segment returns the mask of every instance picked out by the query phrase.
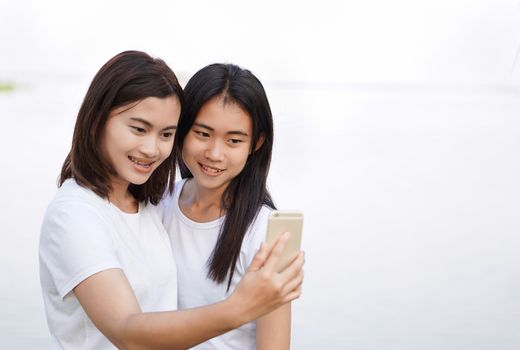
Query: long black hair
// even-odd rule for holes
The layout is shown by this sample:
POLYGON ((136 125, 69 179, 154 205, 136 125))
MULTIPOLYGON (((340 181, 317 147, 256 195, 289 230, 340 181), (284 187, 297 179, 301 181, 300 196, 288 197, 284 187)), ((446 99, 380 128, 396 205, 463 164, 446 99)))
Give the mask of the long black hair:
MULTIPOLYGON (((256 217, 263 204, 271 208, 275 207, 266 185, 268 172, 271 160, 273 141, 273 127, 272 114, 264 88, 258 79, 249 71, 232 64, 211 64, 198 71, 189 81, 184 89, 185 99, 185 106, 182 110, 176 134, 176 150, 181 156, 185 138, 192 126, 199 111, 205 103, 215 96, 222 96, 225 103, 236 103, 252 118, 252 135, 251 152, 242 171, 230 183, 224 192, 221 201, 221 207, 226 214, 217 242, 207 263, 208 269, 208 277, 218 283, 223 283, 228 275, 228 289, 229 289, 239 255, 243 239, 249 227, 256 217), (264 139, 260 147, 254 150, 260 139, 264 139)), ((194 177, 180 156, 178 159, 179 167, 182 178, 194 177)))
MULTIPOLYGON (((90 189, 103 198, 107 198, 112 189, 110 183, 110 175, 116 175, 114 168, 104 156, 100 148, 102 134, 110 112, 114 109, 150 97, 157 97, 162 98, 173 96, 178 98, 182 108, 184 102, 183 91, 174 73, 163 60, 139 51, 126 51, 118 54, 105 63, 95 76, 91 83, 77 116, 73 137, 71 149, 63 164, 59 181, 60 187, 66 179, 73 178, 82 186, 90 189)), ((130 184, 129 190, 137 200, 157 204, 168 186, 172 190, 174 180, 176 155, 173 149, 169 157, 158 167, 143 185, 130 184)))

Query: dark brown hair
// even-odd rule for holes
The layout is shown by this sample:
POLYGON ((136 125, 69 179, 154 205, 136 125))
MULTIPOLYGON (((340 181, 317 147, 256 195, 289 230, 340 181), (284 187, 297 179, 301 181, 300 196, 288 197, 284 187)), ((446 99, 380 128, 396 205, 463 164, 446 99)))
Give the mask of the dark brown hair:
MULTIPOLYGON (((252 118, 252 137, 251 152, 241 173, 232 179, 221 198, 221 207, 225 209, 226 216, 217 241, 212 253, 207 263, 208 269, 208 277, 218 283, 224 283, 227 277, 227 287, 229 291, 244 237, 263 205, 275 209, 273 201, 267 189, 267 179, 271 158, 273 143, 273 123, 271 109, 264 89, 261 83, 250 71, 231 64, 212 64, 201 69, 190 79, 185 88, 186 108, 182 109, 181 116, 176 134, 176 150, 182 155, 184 141, 194 122, 199 111, 205 103, 215 96, 222 96, 227 103, 236 103, 252 118), (258 149, 254 149, 262 137, 264 141, 258 149)), ((182 178, 194 177, 180 156, 178 160, 182 178)))
MULTIPOLYGON (((71 149, 63 164, 59 181, 60 187, 66 179, 74 178, 80 185, 90 189, 103 198, 107 198, 111 190, 110 177, 116 175, 114 168, 101 152, 101 137, 110 112, 114 109, 150 97, 164 98, 170 96, 177 96, 181 105, 181 110, 184 103, 184 97, 182 89, 174 73, 162 59, 154 58, 143 52, 137 51, 126 51, 117 55, 104 64, 92 81, 79 111, 75 126, 71 149)), ((173 188, 176 161, 175 150, 169 156, 157 169, 143 185, 130 184, 129 190, 137 200, 157 204, 167 187, 173 188)))

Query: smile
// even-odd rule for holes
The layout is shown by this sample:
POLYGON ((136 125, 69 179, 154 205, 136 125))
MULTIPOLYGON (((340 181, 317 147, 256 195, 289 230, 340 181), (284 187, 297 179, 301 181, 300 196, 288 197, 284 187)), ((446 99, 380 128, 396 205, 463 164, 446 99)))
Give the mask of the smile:
POLYGON ((145 160, 130 156, 128 156, 128 159, 140 167, 146 168, 150 168, 153 163, 155 163, 155 161, 145 161, 145 160))
POLYGON ((215 175, 219 174, 225 170, 226 169, 221 169, 213 167, 208 166, 201 163, 199 163, 199 165, 205 173, 207 173, 211 175, 215 175))

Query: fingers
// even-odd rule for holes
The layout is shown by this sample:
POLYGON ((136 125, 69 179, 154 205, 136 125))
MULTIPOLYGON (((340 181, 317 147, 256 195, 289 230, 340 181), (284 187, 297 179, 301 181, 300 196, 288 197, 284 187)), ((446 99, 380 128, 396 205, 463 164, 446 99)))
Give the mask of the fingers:
POLYGON ((286 296, 284 299, 284 303, 286 303, 294 300, 299 298, 301 295, 301 286, 295 290, 286 295, 286 296))
POLYGON ((279 277, 282 278, 285 283, 282 291, 282 295, 285 295, 283 299, 284 303, 291 301, 300 297, 304 276, 304 272, 302 268, 305 261, 304 256, 304 252, 300 252, 298 255, 289 266, 289 267, 285 269, 279 277))
POLYGON ((291 264, 280 273, 282 279, 286 282, 297 276, 302 269, 305 262, 305 259, 304 252, 300 252, 291 263, 291 264))
POLYGON ((276 267, 281 257, 286 244, 290 236, 290 232, 284 232, 277 240, 271 250, 270 254, 265 263, 264 267, 269 271, 273 272, 277 272, 276 267))
POLYGON ((283 293, 288 294, 297 289, 301 288, 302 284, 303 284, 304 274, 303 270, 301 270, 298 275, 293 278, 286 283, 283 288, 283 293))
POLYGON ((248 272, 252 272, 257 271, 262 268, 268 256, 268 251, 265 243, 262 242, 261 246, 259 250, 255 255, 247 271, 248 272))

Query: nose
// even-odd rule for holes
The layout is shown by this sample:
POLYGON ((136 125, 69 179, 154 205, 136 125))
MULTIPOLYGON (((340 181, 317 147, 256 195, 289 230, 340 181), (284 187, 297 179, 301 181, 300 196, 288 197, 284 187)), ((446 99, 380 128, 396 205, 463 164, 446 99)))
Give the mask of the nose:
POLYGON ((144 137, 139 150, 144 155, 148 158, 152 159, 158 157, 158 156, 160 152, 158 141, 159 142, 158 138, 152 135, 148 135, 150 136, 144 137))
POLYGON ((215 139, 211 140, 213 141, 207 143, 207 148, 206 148, 204 156, 209 160, 217 162, 223 160, 223 145, 219 140, 215 139))

